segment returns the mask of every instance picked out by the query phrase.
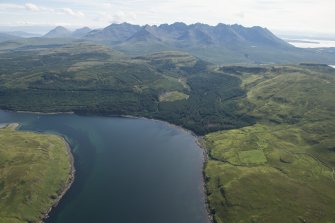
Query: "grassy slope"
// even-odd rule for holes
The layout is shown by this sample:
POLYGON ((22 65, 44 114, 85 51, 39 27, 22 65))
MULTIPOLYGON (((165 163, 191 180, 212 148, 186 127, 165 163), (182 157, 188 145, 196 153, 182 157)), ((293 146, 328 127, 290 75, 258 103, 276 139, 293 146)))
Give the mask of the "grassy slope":
POLYGON ((171 92, 167 92, 163 94, 159 97, 159 101, 162 102, 171 102, 180 100, 184 100, 188 99, 189 96, 188 95, 181 92, 175 91, 169 91, 171 92))
POLYGON ((71 171, 71 164, 66 146, 61 138, 57 136, 40 134, 29 132, 16 131, 7 127, 6 129, 0 129, 0 222, 9 223, 32 222, 39 222, 43 216, 56 201, 58 197, 63 191, 64 187, 70 182, 71 171))
POLYGON ((218 132, 209 134, 205 138, 210 158, 205 169, 210 206, 217 222, 335 222, 335 178, 334 174, 335 162, 334 146, 335 142, 335 73, 333 69, 320 66, 312 68, 304 66, 282 66, 269 69, 265 72, 249 74, 237 74, 243 81, 243 85, 247 90, 247 98, 242 104, 252 106, 249 113, 257 117, 258 124, 240 129, 218 132))

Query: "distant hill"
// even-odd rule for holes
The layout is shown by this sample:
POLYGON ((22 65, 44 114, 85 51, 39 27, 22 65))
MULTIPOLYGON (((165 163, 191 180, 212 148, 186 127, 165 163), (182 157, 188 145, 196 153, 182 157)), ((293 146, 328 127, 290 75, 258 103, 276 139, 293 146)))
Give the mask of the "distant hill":
POLYGON ((71 37, 72 33, 72 32, 64 27, 60 26, 59 26, 55 28, 50 31, 46 34, 43 36, 46 38, 64 38, 71 37))
POLYGON ((38 37, 42 36, 40 34, 32 33, 21 31, 9 31, 11 32, 6 32, 7 34, 19 37, 26 38, 38 37))
POLYGON ((88 33, 92 31, 89 27, 82 27, 84 28, 76 29, 73 33, 72 31, 72 35, 71 33, 72 37, 79 38, 83 37, 88 34, 88 33))
POLYGON ((64 27, 60 26, 57 27, 51 30, 46 34, 42 37, 49 38, 85 38, 83 37, 87 35, 93 30, 88 27, 84 27, 77 29, 76 30, 72 32, 72 31, 64 27))
POLYGON ((123 41, 125 41, 137 32, 141 30, 141 26, 137 25, 133 25, 128 23, 124 23, 120 24, 112 24, 101 30, 95 30, 89 33, 84 37, 91 40, 96 40, 111 43, 119 43, 123 41))
POLYGON ((4 42, 6 41, 20 39, 20 37, 18 36, 13 35, 5 33, 0 33, 0 42, 4 42))

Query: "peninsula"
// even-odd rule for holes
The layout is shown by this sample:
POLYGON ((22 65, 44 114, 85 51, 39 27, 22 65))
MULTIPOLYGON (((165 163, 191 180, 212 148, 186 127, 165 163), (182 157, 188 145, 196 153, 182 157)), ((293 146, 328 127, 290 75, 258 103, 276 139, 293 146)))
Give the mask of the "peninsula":
POLYGON ((0 130, 0 222, 14 223, 35 222, 41 222, 47 215, 53 206, 57 204, 60 199, 72 183, 74 174, 73 161, 68 145, 64 139, 58 136, 49 134, 43 134, 25 131, 16 131, 17 123, 4 125, 0 130))

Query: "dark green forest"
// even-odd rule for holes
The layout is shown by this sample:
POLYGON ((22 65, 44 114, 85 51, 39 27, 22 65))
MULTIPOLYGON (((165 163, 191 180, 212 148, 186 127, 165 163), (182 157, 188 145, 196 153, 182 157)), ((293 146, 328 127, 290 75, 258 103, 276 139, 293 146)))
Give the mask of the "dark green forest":
POLYGON ((241 80, 229 72, 225 72, 211 64, 185 53, 175 52, 165 52, 141 57, 129 58, 124 56, 120 53, 98 45, 79 44, 72 44, 54 48, 7 51, 0 54, 0 105, 2 109, 23 111, 56 112, 74 112, 80 114, 130 115, 161 119, 184 127, 193 131, 199 135, 218 130, 235 128, 253 124, 255 119, 248 115, 239 107, 238 100, 245 96, 245 92, 241 87, 241 80), (158 96, 171 91, 181 92, 189 96, 186 100, 160 101, 158 96))

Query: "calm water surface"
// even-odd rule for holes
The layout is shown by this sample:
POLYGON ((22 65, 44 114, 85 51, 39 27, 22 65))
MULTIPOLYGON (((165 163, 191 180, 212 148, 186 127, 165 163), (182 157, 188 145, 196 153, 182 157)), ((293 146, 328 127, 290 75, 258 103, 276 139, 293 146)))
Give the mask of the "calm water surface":
POLYGON ((196 145, 194 137, 188 133, 175 127, 159 121, 140 119, 105 117, 88 117, 73 115, 48 115, 28 114, 0 111, 0 123, 18 122, 22 124, 21 130, 31 130, 43 132, 51 132, 63 135, 70 142, 75 161, 76 174, 74 183, 57 207, 51 213, 47 223, 208 223, 204 200, 202 173, 202 165, 203 161, 202 150, 196 145))

